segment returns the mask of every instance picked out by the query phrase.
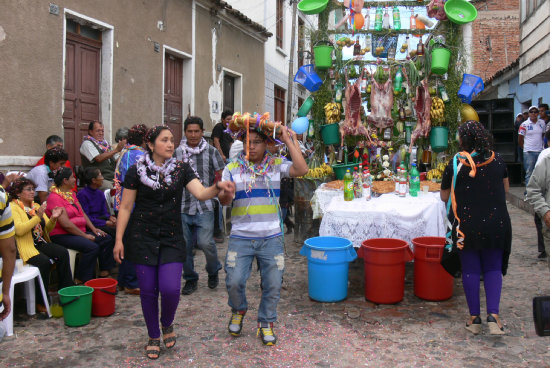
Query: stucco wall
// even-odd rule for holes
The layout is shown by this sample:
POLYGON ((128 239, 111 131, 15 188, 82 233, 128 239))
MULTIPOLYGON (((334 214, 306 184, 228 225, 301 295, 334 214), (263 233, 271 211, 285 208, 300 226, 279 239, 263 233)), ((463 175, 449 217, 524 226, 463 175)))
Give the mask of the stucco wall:
POLYGON ((242 112, 262 112, 264 104, 264 45, 262 41, 245 34, 235 27, 222 19, 220 24, 216 24, 217 18, 213 18, 207 10, 197 5, 197 15, 196 64, 196 79, 195 114, 201 117, 204 121, 206 130, 211 130, 220 119, 223 106, 221 98, 217 100, 219 108, 217 114, 211 113, 211 98, 209 101, 209 90, 220 88, 221 92, 223 79, 219 77, 222 71, 215 70, 218 65, 222 68, 226 68, 242 75, 242 112), (215 41, 215 60, 212 46, 215 41), (215 73, 211 73, 213 64, 215 73))

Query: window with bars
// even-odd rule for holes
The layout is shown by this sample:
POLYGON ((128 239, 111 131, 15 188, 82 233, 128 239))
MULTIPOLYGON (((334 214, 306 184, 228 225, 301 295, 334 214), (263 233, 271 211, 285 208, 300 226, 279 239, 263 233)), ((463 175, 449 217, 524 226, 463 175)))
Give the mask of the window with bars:
POLYGON ((276 46, 280 48, 283 48, 283 36, 284 32, 283 25, 284 3, 284 0, 277 0, 276 5, 276 18, 277 16, 276 24, 276 46))

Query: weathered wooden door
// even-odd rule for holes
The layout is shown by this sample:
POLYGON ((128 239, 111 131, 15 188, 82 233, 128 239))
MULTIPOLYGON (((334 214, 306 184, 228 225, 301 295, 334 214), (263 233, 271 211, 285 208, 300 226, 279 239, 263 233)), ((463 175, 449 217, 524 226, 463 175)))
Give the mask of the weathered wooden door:
POLYGON ((183 66, 183 60, 167 53, 165 57, 164 96, 164 124, 168 126, 172 129, 174 136, 174 142, 176 146, 179 145, 182 135, 182 100, 183 66))
POLYGON ((223 95, 223 111, 228 110, 235 112, 234 107, 235 94, 234 92, 235 78, 234 78, 230 76, 226 75, 224 76, 223 95))
POLYGON ((68 153, 72 165, 81 165, 79 150, 83 135, 87 134, 88 125, 90 121, 99 120, 100 101, 100 58, 101 42, 83 37, 76 34, 67 33, 66 46, 66 55, 63 122, 64 134, 64 146, 68 153))

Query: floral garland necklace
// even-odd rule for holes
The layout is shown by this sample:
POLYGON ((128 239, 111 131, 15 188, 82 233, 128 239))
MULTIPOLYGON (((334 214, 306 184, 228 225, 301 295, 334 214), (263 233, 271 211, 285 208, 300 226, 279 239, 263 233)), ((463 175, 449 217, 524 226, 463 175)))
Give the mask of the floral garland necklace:
POLYGON ((74 192, 70 191, 69 192, 61 191, 56 185, 52 185, 51 189, 50 187, 50 192, 58 194, 61 197, 70 203, 71 205, 74 204, 74 198, 73 196, 74 192))
POLYGON ((193 155, 197 155, 202 153, 208 148, 208 144, 203 137, 196 147, 189 147, 187 143, 187 139, 183 138, 180 143, 180 145, 182 148, 183 157, 183 161, 189 164, 197 178, 202 184, 202 181, 196 169, 193 161, 191 157, 193 155))
POLYGON ((103 153, 111 150, 111 147, 109 143, 105 140, 100 141, 89 135, 87 135, 83 137, 84 140, 88 140, 94 143, 98 146, 99 146, 101 150, 103 150, 102 154, 103 153))
POLYGON ((250 174, 250 180, 247 184, 248 188, 245 191, 250 192, 255 185, 256 179, 259 177, 265 177, 267 181, 266 183, 270 188, 268 173, 271 169, 275 162, 275 157, 269 153, 266 152, 261 162, 257 164, 255 164, 247 160, 244 152, 241 152, 236 159, 241 171, 241 177, 246 173, 250 174))
POLYGON ((154 163, 155 162, 150 159, 150 155, 146 153, 140 157, 136 163, 137 172, 140 178, 140 181, 145 185, 155 190, 159 189, 162 186, 160 181, 162 176, 165 186, 170 186, 172 182, 172 178, 171 173, 175 170, 177 161, 173 157, 169 159, 160 167, 154 163), (147 168, 157 174, 152 178, 147 175, 147 168))

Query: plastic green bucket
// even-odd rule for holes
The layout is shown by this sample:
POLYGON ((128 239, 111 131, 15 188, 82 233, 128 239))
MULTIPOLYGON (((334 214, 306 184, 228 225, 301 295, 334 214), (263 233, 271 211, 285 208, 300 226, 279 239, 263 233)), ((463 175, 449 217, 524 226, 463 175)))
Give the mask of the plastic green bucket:
POLYGON ((333 124, 322 125, 321 128, 321 134, 323 141, 325 145, 339 144, 340 143, 340 139, 339 124, 337 123, 331 123, 333 124))
POLYGON ((358 167, 360 163, 349 163, 347 164, 341 164, 333 165, 332 167, 335 174, 337 180, 343 180, 345 174, 347 169, 350 169, 350 172, 353 173, 354 167, 358 167))
POLYGON ((87 325, 90 321, 91 317, 93 288, 88 286, 71 286, 59 290, 60 303, 63 308, 63 313, 65 324, 71 327, 75 327, 87 325))
POLYGON ((431 57, 431 69, 432 73, 436 74, 441 75, 445 74, 448 70, 449 62, 451 54, 450 50, 446 48, 442 47, 436 47, 432 50, 431 57))
POLYGON ((445 151, 448 147, 448 127, 432 127, 430 134, 430 142, 433 152, 441 152, 445 151))
POLYGON ((333 46, 329 45, 319 45, 313 47, 314 55, 314 64, 317 69, 329 69, 332 65, 332 54, 333 46))
POLYGON ((299 109, 297 113, 298 118, 299 117, 303 117, 307 116, 313 105, 314 101, 312 97, 313 96, 309 96, 304 102, 299 109))

